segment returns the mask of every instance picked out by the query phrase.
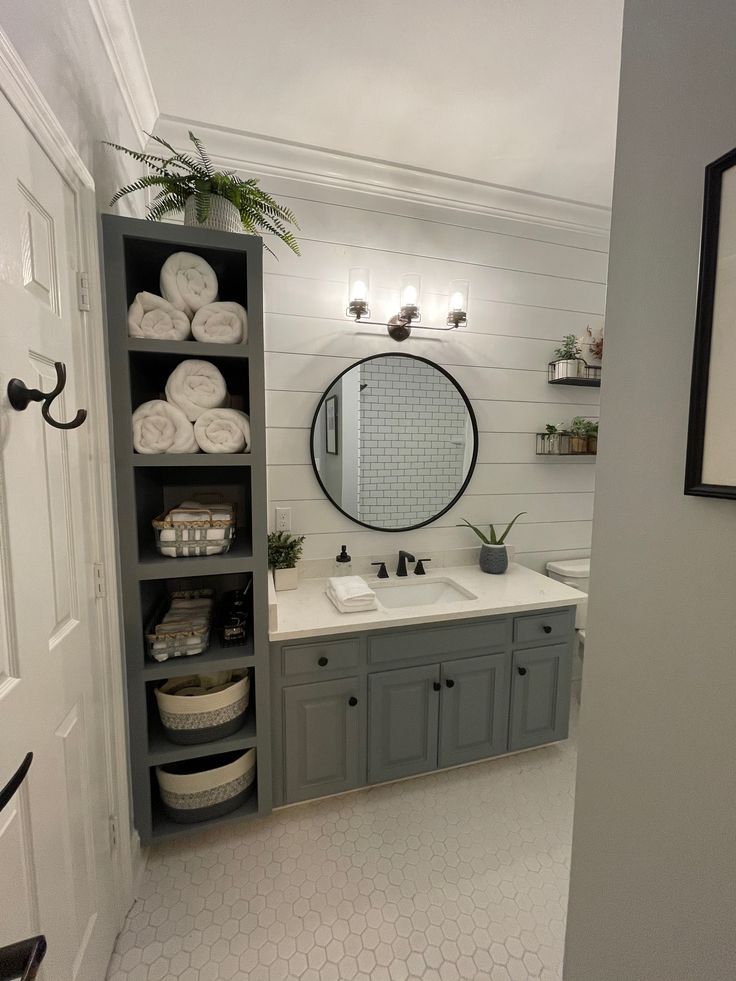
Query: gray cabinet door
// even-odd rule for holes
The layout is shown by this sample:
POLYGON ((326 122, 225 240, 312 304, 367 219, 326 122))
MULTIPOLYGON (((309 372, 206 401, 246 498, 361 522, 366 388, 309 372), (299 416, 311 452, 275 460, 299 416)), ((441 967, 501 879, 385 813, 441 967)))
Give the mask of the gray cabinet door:
POLYGON ((342 792, 365 784, 366 709, 363 680, 357 677, 283 688, 285 792, 286 803, 342 792))
POLYGON ((572 655, 571 645, 551 645, 546 647, 516 651, 513 656, 511 684, 511 706, 509 750, 516 750, 564 739, 568 734, 572 655))
POLYGON ((369 676, 369 782, 375 783, 433 770, 437 767, 438 753, 438 711, 440 666, 436 664, 376 673, 369 676))
POLYGON ((507 751, 508 735, 509 691, 508 671, 510 658, 508 653, 499 653, 442 663, 441 676, 442 688, 440 710, 439 766, 445 767, 493 756, 507 751))

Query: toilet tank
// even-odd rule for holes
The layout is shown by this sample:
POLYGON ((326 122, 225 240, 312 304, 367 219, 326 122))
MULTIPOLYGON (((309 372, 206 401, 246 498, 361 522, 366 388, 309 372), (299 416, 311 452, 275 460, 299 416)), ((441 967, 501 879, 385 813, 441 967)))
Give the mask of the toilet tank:
MULTIPOLYGON (((546 567, 548 576, 582 592, 589 594, 590 558, 583 558, 548 562, 546 567)), ((588 600, 577 606, 576 623, 576 629, 585 629, 587 622, 587 616, 588 600)))

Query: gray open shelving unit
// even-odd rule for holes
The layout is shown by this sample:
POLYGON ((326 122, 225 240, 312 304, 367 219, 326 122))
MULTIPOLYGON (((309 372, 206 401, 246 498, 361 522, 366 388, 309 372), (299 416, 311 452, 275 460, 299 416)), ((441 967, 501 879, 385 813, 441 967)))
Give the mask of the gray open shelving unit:
POLYGON ((117 540, 123 616, 131 778, 134 823, 144 844, 196 831, 210 826, 271 813, 272 799, 269 677, 264 348, 263 339, 262 240, 251 236, 103 215, 101 219, 104 287, 107 318, 107 347, 117 501, 117 540), (239 405, 250 415, 251 451, 245 454, 189 454, 139 455, 133 451, 131 422, 133 409, 146 400, 161 397, 169 372, 183 358, 199 358, 217 363, 239 405), (165 257, 176 251, 191 251, 204 257, 217 272, 221 298, 241 302, 248 311, 248 342, 234 345, 128 338, 127 309, 137 291, 159 292, 159 272, 165 257), (245 585, 252 578, 251 633, 245 646, 222 648, 214 628, 206 653, 157 663, 146 656, 144 634, 168 592, 175 589, 213 588, 217 597, 226 590, 245 585), (210 743, 183 746, 170 741, 162 728, 155 705, 154 688, 165 679, 186 674, 248 667, 251 675, 251 700, 245 726, 236 733, 210 743), (237 811, 212 821, 189 825, 177 824, 162 812, 155 775, 156 765, 252 748, 257 750, 257 789, 237 811), (182 558, 161 557, 156 551, 151 520, 166 508, 196 494, 197 490, 221 490, 225 499, 238 501, 238 530, 234 544, 226 555, 182 558))

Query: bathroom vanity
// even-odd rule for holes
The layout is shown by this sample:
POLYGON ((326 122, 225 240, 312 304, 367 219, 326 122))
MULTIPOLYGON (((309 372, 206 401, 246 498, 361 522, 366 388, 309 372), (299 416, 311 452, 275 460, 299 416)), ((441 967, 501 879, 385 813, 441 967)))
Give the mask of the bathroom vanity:
POLYGON ((475 567, 445 568, 425 577, 408 576, 406 580, 374 581, 381 608, 367 613, 339 614, 324 594, 326 580, 303 580, 296 591, 279 594, 271 641, 274 805, 287 804, 476 761, 561 740, 567 738, 576 605, 586 597, 577 591, 516 564, 504 576, 488 576, 475 567), (380 588, 390 590, 382 604, 380 588))

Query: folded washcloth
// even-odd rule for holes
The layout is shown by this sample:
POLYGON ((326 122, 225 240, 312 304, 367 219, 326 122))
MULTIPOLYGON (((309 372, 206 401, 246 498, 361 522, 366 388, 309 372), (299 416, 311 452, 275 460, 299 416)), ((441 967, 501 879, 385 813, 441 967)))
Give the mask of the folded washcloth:
POLYGON ((183 311, 191 319, 196 311, 217 299, 218 291, 217 277, 211 266, 200 256, 187 252, 176 252, 169 256, 162 266, 160 277, 160 287, 162 295, 176 308, 183 311))
POLYGON ((139 292, 128 310, 128 335, 133 337, 168 340, 185 340, 190 336, 191 330, 188 316, 165 299, 149 292, 139 292))
POLYGON ((133 413, 132 422, 134 447, 137 452, 143 454, 172 453, 192 453, 199 452, 199 447, 195 439, 193 426, 181 409, 163 400, 152 400, 141 405, 133 413))
POLYGON ((348 576, 329 578, 328 587, 342 604, 350 606, 362 606, 365 602, 375 601, 375 593, 360 576, 348 576))
POLYGON ((338 611, 342 613, 352 613, 363 612, 377 609, 377 601, 375 595, 359 600, 355 600, 351 602, 344 602, 339 599, 329 584, 326 590, 326 594, 338 611))
POLYGON ((195 340, 202 342, 237 344, 247 338, 247 316, 245 308, 239 303, 228 301, 218 301, 200 307, 195 314, 192 323, 192 330, 195 340))
POLYGON ((202 413, 209 409, 217 408, 229 405, 229 398, 224 378, 218 368, 209 362, 195 359, 182 361, 170 375, 165 387, 165 392, 167 400, 181 409, 190 421, 195 422, 202 413))
POLYGON ((206 453, 223 453, 232 454, 250 451, 250 425, 249 418, 245 413, 234 409, 219 408, 208 410, 202 413, 194 424, 195 438, 200 448, 206 453))

